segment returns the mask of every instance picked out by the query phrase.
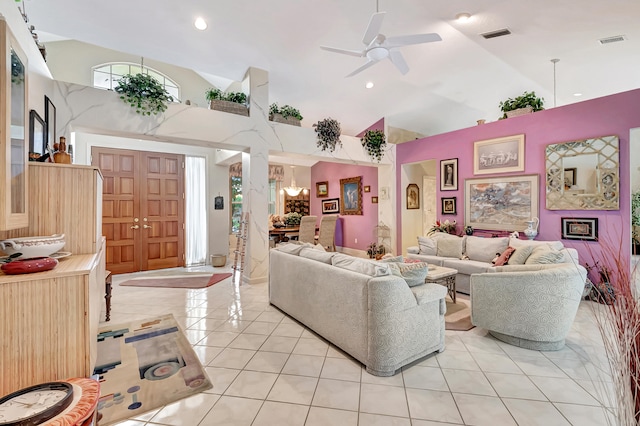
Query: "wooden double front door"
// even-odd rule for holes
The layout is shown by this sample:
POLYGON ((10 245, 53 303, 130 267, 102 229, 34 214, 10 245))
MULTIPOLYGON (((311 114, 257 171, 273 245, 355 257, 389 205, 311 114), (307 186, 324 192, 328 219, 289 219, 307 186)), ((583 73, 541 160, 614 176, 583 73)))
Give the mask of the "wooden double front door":
POLYGON ((100 168, 104 177, 102 226, 103 234, 106 238, 106 267, 113 273, 124 273, 184 266, 184 155, 172 154, 92 147, 92 163, 100 168))

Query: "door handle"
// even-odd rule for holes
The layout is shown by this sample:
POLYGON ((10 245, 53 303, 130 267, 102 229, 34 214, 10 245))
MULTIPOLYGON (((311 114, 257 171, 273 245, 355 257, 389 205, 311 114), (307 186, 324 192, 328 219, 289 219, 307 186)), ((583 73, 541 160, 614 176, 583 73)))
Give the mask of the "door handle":
POLYGON ((152 227, 152 226, 144 224, 143 227, 145 229, 151 229, 152 227))
POLYGON ((133 225, 129 228, 134 229, 139 229, 139 225, 133 225))

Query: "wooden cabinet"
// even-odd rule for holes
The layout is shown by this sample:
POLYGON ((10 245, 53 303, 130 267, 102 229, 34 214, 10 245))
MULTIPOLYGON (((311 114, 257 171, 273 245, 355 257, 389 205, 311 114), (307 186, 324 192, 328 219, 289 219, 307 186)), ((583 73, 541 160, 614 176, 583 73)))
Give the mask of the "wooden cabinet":
POLYGON ((16 229, 27 226, 29 205, 27 196, 28 180, 27 168, 29 127, 27 121, 27 99, 28 67, 26 54, 22 50, 4 20, 0 16, 0 171, 0 187, 4 188, 0 199, 0 230, 16 229))

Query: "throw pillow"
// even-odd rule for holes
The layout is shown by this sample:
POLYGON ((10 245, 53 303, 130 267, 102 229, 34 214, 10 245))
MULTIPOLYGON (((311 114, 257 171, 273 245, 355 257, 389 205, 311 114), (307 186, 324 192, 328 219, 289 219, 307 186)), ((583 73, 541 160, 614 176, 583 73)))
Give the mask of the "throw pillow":
POLYGON ((417 263, 408 264, 404 263, 390 263, 391 273, 394 275, 401 276, 407 283, 409 287, 420 285, 425 283, 425 279, 428 273, 428 264, 425 262, 421 262, 417 263))
POLYGON ((386 254, 379 260, 382 262, 403 262, 403 260, 404 260, 402 255, 398 256, 394 256, 390 254, 386 254))
POLYGON ((342 254, 335 254, 331 260, 332 265, 344 269, 375 277, 391 275, 390 264, 378 262, 360 258, 358 258, 342 254))
POLYGON ((525 264, 550 264, 561 263, 564 259, 564 254, 557 250, 552 249, 546 245, 540 245, 535 247, 530 256, 526 260, 525 264))
POLYGON ((524 240, 517 238, 510 237, 509 240, 509 246, 513 247, 517 249, 524 246, 531 246, 534 248, 540 245, 545 245, 555 250, 561 250, 565 247, 561 241, 544 241, 524 240))
POLYGON ((467 236, 466 241, 466 254, 471 260, 490 263, 495 256, 495 253, 503 253, 509 245, 509 241, 507 237, 495 238, 487 238, 471 236, 467 236))
POLYGON ((309 243, 285 243, 283 244, 279 244, 276 248, 277 250, 294 255, 299 255, 301 250, 305 248, 313 248, 313 245, 309 243))
POLYGON ((515 249, 512 247, 507 247, 507 248, 498 258, 493 265, 497 266, 501 266, 506 265, 509 260, 510 256, 514 253, 515 249))
POLYGON ((331 252, 327 252, 321 251, 311 248, 304 248, 300 251, 299 256, 302 257, 322 262, 327 264, 331 264, 331 258, 337 253, 331 252))
POLYGON ((427 237, 418 236, 417 238, 419 247, 419 254, 428 255, 437 255, 437 240, 433 238, 427 237))
POLYGON ((459 259, 462 255, 463 251, 462 244, 463 246, 463 238, 455 237, 457 238, 442 238, 438 239, 437 244, 437 256, 444 257, 448 257, 455 258, 459 259))
POLYGON ((532 252, 534 247, 531 245, 524 245, 519 248, 515 249, 515 250, 511 255, 508 261, 508 265, 524 265, 527 259, 532 252))

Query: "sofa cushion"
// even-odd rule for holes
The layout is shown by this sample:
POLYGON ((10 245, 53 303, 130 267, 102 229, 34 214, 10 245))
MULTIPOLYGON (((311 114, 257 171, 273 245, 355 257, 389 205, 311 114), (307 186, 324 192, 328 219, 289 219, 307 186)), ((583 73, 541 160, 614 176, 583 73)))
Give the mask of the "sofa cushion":
POLYGON ((332 265, 344 269, 374 277, 387 276, 392 274, 388 263, 387 264, 370 260, 359 258, 338 253, 333 256, 331 260, 332 265))
POLYGON ((420 285, 425 283, 425 279, 428 273, 428 264, 424 262, 416 263, 407 263, 391 262, 389 265, 393 275, 398 275, 404 279, 409 287, 420 285))
POLYGON ((494 266, 501 266, 506 265, 510 257, 515 250, 514 248, 509 246, 503 251, 494 263, 494 266))
POLYGON ((437 239, 426 237, 419 236, 417 237, 419 249, 419 254, 430 255, 437 255, 437 239))
POLYGON ((407 248, 407 253, 414 254, 419 254, 420 251, 419 246, 410 246, 408 247, 407 248))
POLYGON ((379 261, 387 263, 390 262, 403 262, 404 260, 403 256, 402 255, 396 256, 391 255, 393 254, 385 254, 379 261))
POLYGON ((463 239, 457 237, 455 238, 439 238, 437 241, 437 255, 441 257, 447 257, 459 259, 463 253, 463 239))
POLYGON ((286 243, 277 245, 276 249, 283 252, 295 255, 299 255, 302 249, 307 248, 313 249, 313 244, 307 243, 286 243))
POLYGON ((466 240, 466 254, 469 258, 471 260, 490 263, 495 257, 497 253, 502 253, 509 245, 509 240, 507 237, 497 238, 488 238, 468 236, 466 240))
POLYGON ((337 253, 333 252, 328 252, 322 251, 312 248, 305 247, 300 251, 299 256, 302 257, 314 260, 328 264, 331 264, 331 258, 337 253))
POLYGON ((548 246, 553 249, 557 250, 561 250, 565 247, 561 241, 544 241, 524 240, 517 238, 509 237, 509 246, 513 247, 517 249, 522 246, 529 245, 533 246, 534 248, 540 245, 544 245, 548 246))
POLYGON ((549 264, 562 263, 564 260, 564 254, 557 250, 552 249, 547 245, 540 245, 535 247, 531 254, 527 259, 525 263, 526 265, 533 264, 549 264))
POLYGON ((489 263, 477 261, 470 260, 450 259, 444 259, 442 266, 455 269, 457 270, 459 274, 470 275, 476 273, 492 272, 496 269, 489 263))
POLYGON ((520 247, 515 249, 515 250, 511 255, 508 261, 508 265, 524 265, 527 259, 530 255, 534 248, 533 245, 523 245, 520 247))
POLYGON ((412 254, 408 254, 407 257, 409 259, 417 260, 429 263, 429 264, 438 266, 442 266, 443 258, 433 255, 412 254))

